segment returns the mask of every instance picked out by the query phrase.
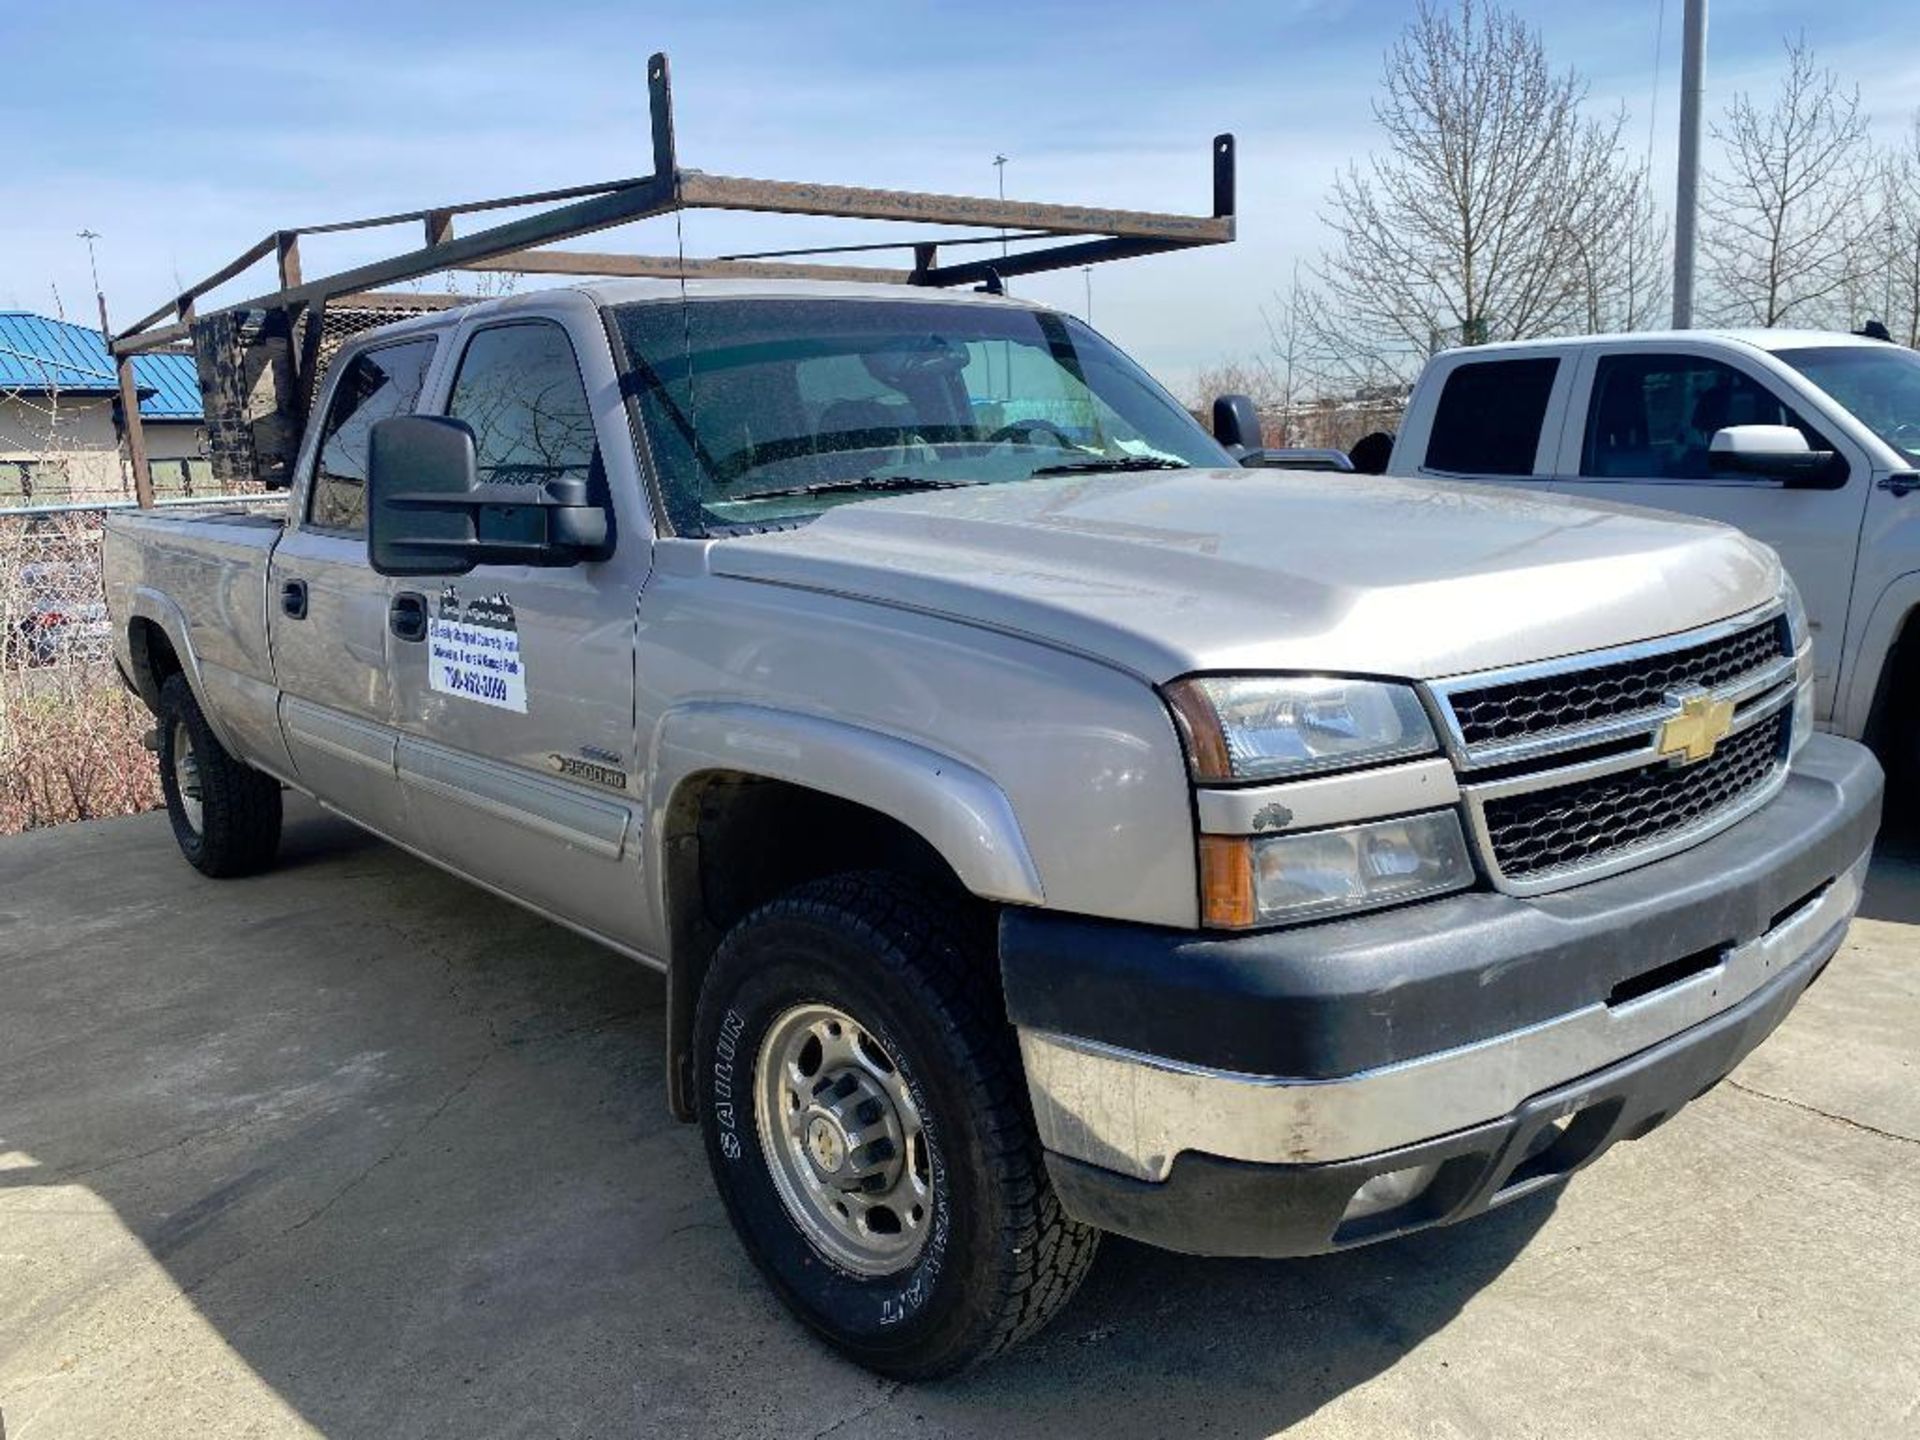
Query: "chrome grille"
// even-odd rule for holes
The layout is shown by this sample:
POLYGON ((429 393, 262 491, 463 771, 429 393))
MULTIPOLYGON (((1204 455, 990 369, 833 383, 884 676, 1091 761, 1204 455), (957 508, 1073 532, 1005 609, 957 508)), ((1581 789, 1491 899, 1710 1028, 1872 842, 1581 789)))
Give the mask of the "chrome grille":
POLYGON ((1715 834, 1765 802, 1784 784, 1791 744, 1792 704, 1801 677, 1781 607, 1775 604, 1693 632, 1636 645, 1436 682, 1430 688, 1457 769, 1470 832, 1482 866, 1496 888, 1515 894, 1544 893, 1643 864, 1715 834), (1699 710, 1702 697, 1733 718, 1711 754, 1693 765, 1660 751, 1667 723, 1699 710))
POLYGON ((1670 694, 1689 688, 1714 690, 1775 664, 1790 653, 1784 618, 1776 618, 1702 644, 1587 668, 1454 693, 1451 704, 1461 740, 1470 748, 1570 730, 1621 717, 1663 709, 1670 694))
POLYGON ((1484 805, 1486 837, 1502 874, 1510 879, 1534 878, 1639 848, 1673 834, 1692 831, 1733 809, 1767 782, 1785 756, 1791 712, 1785 709, 1723 742, 1710 759, 1684 768, 1665 763, 1489 800, 1484 805))

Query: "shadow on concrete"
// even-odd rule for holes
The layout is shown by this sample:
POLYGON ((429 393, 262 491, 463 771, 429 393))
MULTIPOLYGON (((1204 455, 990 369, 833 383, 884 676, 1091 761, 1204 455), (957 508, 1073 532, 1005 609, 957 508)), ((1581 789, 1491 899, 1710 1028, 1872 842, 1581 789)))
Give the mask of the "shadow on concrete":
MULTIPOLYGON (((936 1409, 947 1433, 1026 1435, 1126 1434, 1275 1432, 1401 1360, 1506 1268, 1551 1212, 1551 1199, 1523 1202, 1468 1225, 1336 1257, 1292 1263, 1195 1261, 1111 1241, 1085 1291, 1054 1328, 999 1364, 958 1381, 904 1393, 840 1362, 784 1315, 737 1248, 709 1182, 697 1134, 664 1113, 660 979, 307 809, 289 825, 287 869, 252 881, 211 884, 185 869, 159 816, 51 832, 0 845, 0 1149, 31 1161, 0 1173, 0 1208, 19 1187, 80 1186, 106 1203, 222 1343, 308 1422, 327 1435, 813 1434, 936 1409)), ((82 1328, 115 1358, 94 1401, 66 1392, 35 1433, 81 1433, 102 1423, 70 1405, 139 1405, 145 1433, 187 1433, 198 1398, 133 1301, 113 1298, 126 1271, 77 1267, 68 1279, 3 1308, 13 1350, 44 1344, 55 1358, 82 1328)), ((16 1227, 9 1246, 62 1247, 58 1215, 16 1227)))

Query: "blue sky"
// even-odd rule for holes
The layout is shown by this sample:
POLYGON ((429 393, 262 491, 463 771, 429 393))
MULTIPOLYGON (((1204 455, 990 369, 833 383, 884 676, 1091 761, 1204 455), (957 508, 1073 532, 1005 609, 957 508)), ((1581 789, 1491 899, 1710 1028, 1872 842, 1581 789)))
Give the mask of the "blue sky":
MULTIPOLYGON (((0 6, 0 125, 13 139, 0 184, 0 307, 52 311, 56 285, 71 319, 93 313, 81 227, 99 230, 100 275, 117 319, 145 313, 273 228, 636 173, 647 168, 645 56, 664 48, 674 61, 681 163, 716 172, 992 193, 994 153, 1005 152, 1010 196, 1202 211, 1209 201, 1206 141, 1218 129, 1239 136, 1242 238, 1235 246, 1105 267, 1094 274, 1093 320, 1176 386, 1207 362, 1260 347, 1260 307, 1322 240, 1317 215, 1333 173, 1377 144, 1370 113, 1383 50, 1412 12, 1412 0, 1271 0, 1143 6, 978 0, 971 5, 522 3, 281 5, 224 1, 42 5, 10 0, 0 6)), ((1882 132, 1891 136, 1920 108, 1920 47, 1908 0, 1713 0, 1709 105, 1773 84, 1783 35, 1803 30, 1828 62, 1858 82, 1882 132)), ((1586 73, 1597 110, 1626 105, 1637 149, 1656 121, 1655 165, 1671 165, 1681 0, 1512 0, 1543 32, 1553 60, 1586 73), (1664 9, 1660 90, 1652 85, 1664 9)), ((873 237, 827 222, 692 214, 685 223, 688 254, 873 237)), ((1086 303, 1081 275, 1025 281, 1021 291, 1078 310, 1086 303)), ((671 220, 607 236, 607 248, 672 249, 671 220)), ((309 275, 365 256, 353 242, 309 243, 309 275)))

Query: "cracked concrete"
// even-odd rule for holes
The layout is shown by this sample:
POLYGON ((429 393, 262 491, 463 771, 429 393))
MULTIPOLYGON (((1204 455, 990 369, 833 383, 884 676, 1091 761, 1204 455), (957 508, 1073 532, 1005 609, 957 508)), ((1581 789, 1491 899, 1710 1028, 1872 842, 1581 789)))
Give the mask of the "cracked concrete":
POLYGON ((1048 1333, 996 1366, 943 1386, 898 1387, 845 1366, 791 1323, 739 1253, 709 1184, 696 1134, 665 1117, 660 979, 296 805, 283 868, 258 880, 212 885, 179 862, 160 816, 47 832, 0 844, 0 1411, 7 1440, 130 1436, 995 1436, 1481 1436, 1906 1434, 1920 1408, 1920 850, 1897 842, 1876 867, 1863 919, 1827 976, 1733 1079, 1645 1140, 1617 1149, 1558 1196, 1514 1206, 1465 1227, 1345 1255, 1297 1263, 1197 1262, 1111 1242, 1080 1299, 1048 1333))

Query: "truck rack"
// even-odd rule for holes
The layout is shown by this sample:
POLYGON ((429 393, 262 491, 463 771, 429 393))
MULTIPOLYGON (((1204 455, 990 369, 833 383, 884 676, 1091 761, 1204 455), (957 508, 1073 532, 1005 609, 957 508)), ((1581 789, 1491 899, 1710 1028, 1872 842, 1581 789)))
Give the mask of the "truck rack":
POLYGON ((307 411, 332 353, 351 335, 404 314, 474 302, 465 297, 384 290, 389 286, 448 271, 666 278, 804 278, 927 286, 981 285, 997 291, 1005 278, 1230 241, 1235 235, 1235 141, 1225 133, 1212 140, 1212 215, 1162 213, 714 175, 679 167, 675 143, 668 61, 656 52, 648 65, 653 170, 645 176, 275 231, 205 279, 109 339, 121 389, 119 419, 141 506, 153 503, 132 368, 134 354, 192 344, 201 378, 215 475, 222 480, 287 484, 307 411), (700 259, 540 248, 632 222, 694 208, 990 228, 996 233, 738 254, 700 259), (415 223, 424 226, 423 246, 309 281, 301 268, 300 237, 415 223), (278 289, 203 313, 196 302, 271 256, 278 265, 278 289), (550 207, 461 237, 455 234, 455 216, 535 206, 550 207), (890 250, 911 251, 911 266, 902 269, 809 258, 890 250), (1005 253, 991 258, 942 262, 941 250, 1000 242, 1005 253))

